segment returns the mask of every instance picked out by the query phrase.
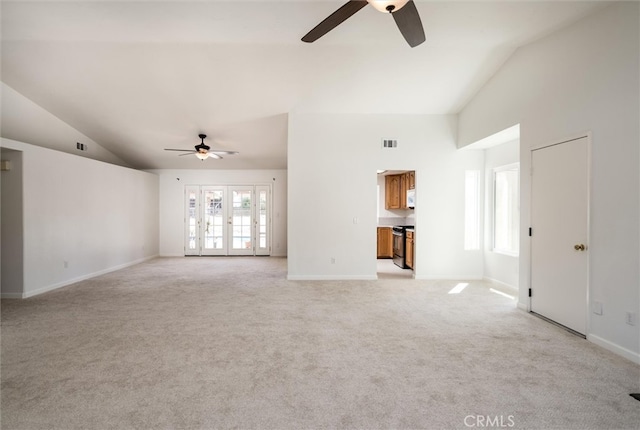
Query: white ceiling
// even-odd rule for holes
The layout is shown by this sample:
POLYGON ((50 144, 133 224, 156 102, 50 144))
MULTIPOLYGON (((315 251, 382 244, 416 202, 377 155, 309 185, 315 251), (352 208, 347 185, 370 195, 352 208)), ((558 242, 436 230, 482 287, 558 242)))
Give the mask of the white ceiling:
POLYGON ((408 47, 391 18, 368 6, 314 44, 301 43, 300 38, 345 1, 235 1, 56 2, 2 1, 2 81, 137 168, 218 168, 223 169, 286 168, 287 126, 288 112, 430 114, 456 114, 518 47, 538 39, 602 7, 607 2, 583 1, 506 1, 500 2, 416 1, 428 41, 413 49, 408 47), (241 151, 239 155, 202 162, 191 156, 181 157, 162 148, 190 148, 200 142, 196 135, 203 132, 212 137, 205 142, 218 148, 241 151))

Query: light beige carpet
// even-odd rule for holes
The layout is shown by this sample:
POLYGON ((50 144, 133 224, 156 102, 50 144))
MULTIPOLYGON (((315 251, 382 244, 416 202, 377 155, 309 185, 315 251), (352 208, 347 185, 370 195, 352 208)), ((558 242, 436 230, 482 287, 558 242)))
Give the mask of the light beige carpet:
POLYGON ((286 280, 286 260, 271 258, 161 258, 29 299, 2 301, 1 385, 1 424, 3 429, 164 429, 259 429, 418 429, 479 428, 479 423, 513 428, 604 429, 637 429, 640 425, 640 403, 628 394, 640 391, 640 367, 516 308, 512 300, 490 292, 487 284, 473 282, 459 294, 446 294, 458 283, 392 279, 340 282, 295 282, 286 280))

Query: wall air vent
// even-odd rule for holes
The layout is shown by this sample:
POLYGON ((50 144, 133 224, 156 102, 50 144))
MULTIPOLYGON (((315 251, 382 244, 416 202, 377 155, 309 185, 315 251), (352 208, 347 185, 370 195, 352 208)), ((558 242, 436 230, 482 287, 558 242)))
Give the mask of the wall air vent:
POLYGON ((397 140, 395 139, 383 139, 382 142, 382 148, 396 148, 397 146, 397 140))

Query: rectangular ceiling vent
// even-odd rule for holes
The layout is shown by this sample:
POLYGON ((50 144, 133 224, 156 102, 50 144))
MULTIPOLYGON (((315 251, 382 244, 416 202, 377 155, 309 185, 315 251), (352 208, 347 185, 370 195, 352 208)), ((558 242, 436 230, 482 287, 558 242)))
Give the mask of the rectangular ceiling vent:
POLYGON ((88 149, 87 145, 79 142, 78 141, 76 145, 76 149, 77 149, 81 151, 86 151, 88 149))
POLYGON ((396 148, 398 143, 396 139, 383 139, 382 142, 382 148, 396 148))

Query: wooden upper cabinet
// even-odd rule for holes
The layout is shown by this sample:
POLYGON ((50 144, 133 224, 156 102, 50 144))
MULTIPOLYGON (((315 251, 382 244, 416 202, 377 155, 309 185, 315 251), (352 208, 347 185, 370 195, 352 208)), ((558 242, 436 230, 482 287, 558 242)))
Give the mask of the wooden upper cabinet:
POLYGON ((408 182, 409 180, 408 189, 411 189, 409 190, 415 189, 415 171, 412 171, 408 172, 408 182))
POLYGON ((401 174, 385 176, 385 209, 407 209, 407 191, 415 188, 415 171, 410 171, 401 174))
POLYGON ((407 209, 407 201, 406 197, 409 183, 408 172, 405 173, 400 175, 400 193, 401 199, 400 208, 403 209, 407 209))
POLYGON ((400 175, 389 175, 385 177, 385 205, 386 209, 400 209, 401 207, 400 180, 400 175))

